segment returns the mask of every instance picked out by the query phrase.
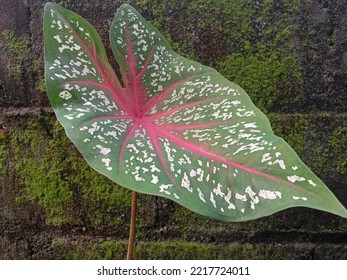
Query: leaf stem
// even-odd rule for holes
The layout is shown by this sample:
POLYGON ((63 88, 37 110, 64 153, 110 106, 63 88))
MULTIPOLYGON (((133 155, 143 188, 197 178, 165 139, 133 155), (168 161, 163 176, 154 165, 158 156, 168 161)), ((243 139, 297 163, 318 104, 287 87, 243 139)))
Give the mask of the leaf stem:
POLYGON ((128 249, 127 256, 127 260, 131 260, 133 255, 134 247, 134 243, 136 232, 136 220, 137 200, 137 192, 133 190, 132 194, 131 213, 130 229, 129 234, 128 249))

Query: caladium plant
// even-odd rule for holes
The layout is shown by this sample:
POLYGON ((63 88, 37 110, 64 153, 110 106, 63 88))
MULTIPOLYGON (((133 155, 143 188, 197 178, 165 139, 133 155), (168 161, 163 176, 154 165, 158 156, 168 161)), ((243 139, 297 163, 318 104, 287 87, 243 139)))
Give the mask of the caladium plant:
POLYGON ((53 3, 45 5, 44 24, 45 60, 45 73, 48 95, 57 117, 65 129, 68 136, 77 147, 88 163, 96 170, 120 185, 137 192, 166 197, 200 214, 224 221, 245 221, 265 216, 286 208, 297 206, 311 207, 347 217, 347 211, 320 179, 311 172, 284 140, 274 135, 268 120, 262 112, 256 108, 242 88, 224 78, 213 69, 187 59, 174 52, 164 37, 133 8, 125 3, 120 7, 110 28, 110 40, 113 53, 120 67, 122 78, 120 82, 108 61, 101 39, 93 27, 80 16, 53 3))

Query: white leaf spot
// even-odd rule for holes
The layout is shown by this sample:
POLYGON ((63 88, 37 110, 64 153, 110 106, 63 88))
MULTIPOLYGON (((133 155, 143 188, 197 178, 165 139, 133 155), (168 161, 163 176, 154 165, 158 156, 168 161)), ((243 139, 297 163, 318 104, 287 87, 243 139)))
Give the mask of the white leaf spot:
POLYGON ((108 167, 111 160, 108 158, 104 158, 101 160, 104 164, 105 162, 105 166, 108 167))
POLYGON ((111 149, 110 148, 106 148, 102 147, 100 150, 100 153, 106 155, 111 152, 111 149))
POLYGON ((200 200, 202 200, 205 204, 206 202, 204 198, 204 195, 200 189, 201 188, 197 188, 199 195, 200 200))
POLYGON ((189 178, 186 173, 184 173, 181 184, 182 187, 187 189, 189 192, 193 192, 193 190, 190 186, 190 183, 189 178))
POLYGON ((270 160, 271 160, 270 153, 265 153, 267 154, 264 154, 261 161, 262 163, 267 161, 270 160))
POLYGON ((236 193, 235 196, 236 199, 238 200, 245 201, 243 202, 247 201, 246 195, 242 195, 238 193, 236 193))
POLYGON ((73 96, 67 91, 63 91, 59 93, 59 96, 64 99, 67 100, 71 98, 73 96))
POLYGON ((269 200, 276 199, 277 197, 280 198, 281 198, 281 193, 278 191, 272 191, 263 189, 259 191, 259 196, 265 199, 271 199, 269 200))
POLYGON ((59 35, 56 35, 52 37, 59 43, 62 43, 62 41, 59 35))
POLYGON ((158 181, 158 176, 156 176, 152 174, 152 178, 151 183, 156 184, 157 184, 159 180, 158 181))
POLYGON ((295 183, 293 182, 300 181, 298 182, 302 181, 305 181, 305 178, 297 176, 298 175, 293 175, 291 176, 287 176, 287 178, 290 182, 295 183))
POLYGON ((217 206, 216 205, 216 201, 214 200, 214 196, 212 192, 210 194, 210 200, 212 203, 215 209, 217 206))
POLYGON ((308 180, 309 184, 313 186, 317 186, 316 185, 312 180, 308 180))
POLYGON ((296 200, 300 200, 300 199, 304 201, 307 201, 307 198, 305 197, 301 197, 293 196, 293 199, 296 200))

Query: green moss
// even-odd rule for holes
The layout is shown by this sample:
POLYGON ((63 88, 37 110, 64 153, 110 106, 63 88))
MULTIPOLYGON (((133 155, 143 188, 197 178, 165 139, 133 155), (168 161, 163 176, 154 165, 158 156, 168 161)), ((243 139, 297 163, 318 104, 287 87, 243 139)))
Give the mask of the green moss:
POLYGON ((0 48, 4 48, 8 51, 11 52, 14 57, 15 58, 11 58, 11 62, 8 67, 9 74, 15 79, 19 81, 19 82, 23 82, 23 75, 27 79, 31 79, 27 82, 31 83, 35 83, 38 91, 42 92, 46 92, 43 70, 40 66, 40 61, 38 58, 31 61, 31 67, 28 67, 29 63, 26 63, 30 57, 30 39, 24 36, 18 36, 11 30, 6 29, 0 35, 0 48), (26 77, 24 73, 30 73, 30 77, 26 77))
POLYGON ((12 130, 10 134, 10 145, 14 155, 15 171, 17 184, 22 185, 24 189, 16 199, 18 203, 28 200, 38 204, 43 210, 46 216, 46 223, 54 225, 71 224, 86 224, 90 227, 101 229, 106 226, 115 228, 115 233, 121 236, 128 231, 128 216, 131 198, 131 192, 114 184, 110 180, 94 171, 85 161, 71 142, 66 136, 64 130, 52 115, 31 121, 21 130, 12 130))
POLYGON ((344 117, 337 116, 328 112, 324 112, 319 115, 283 114, 268 114, 272 127, 276 135, 283 137, 293 149, 297 152, 300 157, 317 175, 323 179, 330 179, 340 175, 347 175, 347 136, 346 121, 344 117))
POLYGON ((141 242, 136 245, 134 256, 135 259, 168 259, 166 260, 175 259, 216 259, 217 255, 213 245, 181 242, 169 242, 165 243, 159 242, 141 242))
POLYGON ((94 244, 91 246, 91 250, 96 253, 99 257, 98 259, 102 258, 103 259, 111 259, 124 258, 127 246, 127 243, 123 242, 118 242, 106 241, 99 244, 94 244))
POLYGON ((325 119, 329 119, 330 117, 330 120, 333 116, 331 112, 327 112, 323 111, 325 112, 320 112, 319 115, 319 117, 325 119))
POLYGON ((3 173, 4 167, 4 163, 6 162, 7 156, 7 149, 6 138, 4 136, 0 136, 0 168, 1 172, 0 174, 3 173))
POLYGON ((64 238, 58 237, 59 238, 54 238, 52 241, 52 248, 54 249, 58 247, 63 247, 67 245, 68 245, 68 240, 64 238))
POLYGON ((3 48, 13 54, 13 58, 11 58, 11 62, 8 64, 7 69, 9 73, 16 81, 21 82, 25 69, 23 69, 23 65, 24 61, 28 58, 30 51, 30 40, 26 37, 19 37, 11 30, 5 29, 0 35, 0 48, 3 48))
POLYGON ((336 155, 336 170, 341 174, 346 175, 347 173, 347 127, 345 126, 340 126, 342 127, 337 127, 332 133, 329 138, 329 143, 336 155))
POLYGON ((320 176, 327 177, 333 177, 337 174, 345 175, 347 171, 347 153, 347 131, 344 119, 333 115, 328 112, 324 112, 319 115, 283 114, 284 115, 272 114, 268 114, 271 124, 275 134, 285 139, 288 143, 298 154, 302 160, 320 176))
POLYGON ((81 259, 98 260, 125 259, 127 250, 127 243, 120 241, 99 241, 99 242, 91 244, 90 243, 80 242, 73 246, 70 245, 69 247, 65 246, 64 250, 59 250, 63 252, 60 257, 67 259, 81 259))
POLYGON ((41 93, 42 92, 46 92, 46 86, 44 78, 40 79, 39 78, 38 89, 41 93))
POLYGON ((30 42, 27 38, 23 38, 16 36, 14 32, 11 30, 6 29, 1 33, 2 39, 0 45, 0 47, 4 47, 14 54, 17 58, 22 58, 26 57, 29 53, 29 42, 30 42))
POLYGON ((54 154, 47 152, 46 147, 48 141, 46 141, 43 129, 37 121, 31 121, 24 130, 18 133, 11 131, 11 145, 14 152, 15 167, 15 171, 17 178, 17 182, 25 187, 25 191, 17 199, 18 202, 25 198, 31 201, 36 202, 45 210, 48 224, 60 224, 69 220, 69 216, 62 214, 66 208, 71 207, 72 197, 72 192, 67 182, 62 178, 61 171, 63 167, 56 158, 54 154))
MULTIPOLYGON (((145 260, 163 259, 168 260, 183 260, 188 259, 195 260, 206 259, 204 260, 222 259, 295 259, 299 258, 301 251, 292 246, 275 245, 267 244, 251 244, 247 243, 243 244, 236 243, 224 244, 207 244, 188 242, 140 242, 136 244, 134 252, 134 259, 145 260)), ((112 259, 126 259, 127 243, 118 241, 100 241, 90 244, 90 241, 81 241, 77 243, 68 243, 60 238, 58 241, 53 241, 54 244, 59 244, 54 246, 56 254, 55 258, 72 259, 87 259, 98 260, 103 259, 107 260, 112 259)))
POLYGON ((248 93, 255 105, 265 112, 271 110, 277 100, 283 97, 284 93, 290 88, 293 82, 300 88, 303 84, 300 67, 295 54, 288 54, 282 49, 277 47, 277 40, 283 41, 283 39, 277 39, 283 35, 276 37, 274 42, 271 46, 259 42, 255 45, 251 46, 250 42, 246 42, 244 48, 241 52, 236 52, 232 54, 225 60, 219 64, 218 69, 226 78, 242 86, 244 90, 248 93))
POLYGON ((316 146, 317 147, 313 147, 311 154, 310 167, 315 171, 320 171, 320 174, 324 176, 325 175, 329 172, 330 169, 329 162, 326 152, 322 147, 316 146))
POLYGON ((34 59, 32 62, 32 69, 33 73, 35 76, 35 81, 37 84, 37 89, 38 91, 43 93, 46 92, 46 88, 44 76, 43 71, 40 66, 40 60, 38 59, 34 59))
POLYGON ((339 176, 347 174, 347 141, 346 117, 341 116, 337 116, 327 112, 324 112, 319 115, 314 115, 309 118, 309 123, 307 126, 307 131, 305 132, 306 142, 305 144, 307 152, 305 153, 306 161, 305 161, 322 179, 327 178, 335 181, 339 176))
POLYGON ((294 150, 300 156, 304 155, 305 149, 305 136, 309 121, 306 116, 298 114, 294 115, 285 114, 281 115, 275 114, 268 114, 269 119, 273 130, 275 134, 284 139, 294 150))
POLYGON ((346 151, 347 149, 347 127, 339 127, 335 129, 332 134, 329 141, 331 146, 335 149, 340 149, 346 151))

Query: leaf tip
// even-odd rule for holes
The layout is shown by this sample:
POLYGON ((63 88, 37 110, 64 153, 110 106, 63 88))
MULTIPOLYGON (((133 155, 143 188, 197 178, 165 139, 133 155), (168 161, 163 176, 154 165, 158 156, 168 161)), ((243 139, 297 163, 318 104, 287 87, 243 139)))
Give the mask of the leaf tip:
POLYGON ((131 10, 135 10, 132 6, 126 3, 124 3, 119 7, 118 12, 121 11, 125 11, 130 9, 131 10))
POLYGON ((347 219, 347 212, 346 208, 343 208, 343 209, 340 213, 339 215, 344 218, 347 219))
POLYGON ((44 7, 44 18, 45 18, 50 14, 52 15, 53 12, 60 11, 58 10, 62 8, 62 7, 55 3, 51 2, 47 2, 44 7))
POLYGON ((347 219, 347 210, 342 203, 338 201, 337 205, 336 203, 334 209, 333 209, 329 211, 328 209, 328 212, 330 212, 339 216, 343 218, 347 219))
POLYGON ((52 2, 47 2, 44 7, 45 12, 47 9, 53 8, 57 6, 58 5, 52 2))

